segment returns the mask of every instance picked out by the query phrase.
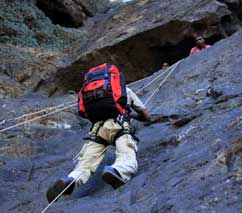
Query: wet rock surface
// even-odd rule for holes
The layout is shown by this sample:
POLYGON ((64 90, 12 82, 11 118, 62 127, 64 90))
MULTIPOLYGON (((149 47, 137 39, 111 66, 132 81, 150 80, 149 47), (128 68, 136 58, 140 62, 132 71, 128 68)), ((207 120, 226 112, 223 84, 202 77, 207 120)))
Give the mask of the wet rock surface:
MULTIPOLYGON (((110 147, 103 162, 88 183, 77 188, 70 198, 61 198, 50 208, 49 212, 191 212, 240 212, 242 208, 242 160, 242 142, 241 135, 242 113, 242 88, 241 84, 242 66, 242 30, 228 38, 220 41, 208 49, 181 61, 174 70, 170 68, 173 72, 147 104, 151 113, 166 116, 166 119, 145 126, 136 122, 137 134, 140 139, 138 156, 139 172, 130 182, 115 191, 101 180, 101 173, 104 165, 111 164, 114 159, 114 148, 110 147)), ((0 189, 1 207, 6 212, 40 212, 47 204, 45 193, 49 185, 67 174, 73 167, 72 159, 78 152, 84 142, 82 138, 89 128, 89 124, 83 120, 78 120, 75 107, 64 112, 49 117, 28 127, 21 127, 0 133, 1 140, 0 163, 0 182, 3 183, 0 189), (50 126, 47 122, 61 124, 65 123, 67 128, 62 125, 50 126)), ((49 98, 1 99, 1 116, 12 110, 18 109, 16 116, 36 110, 36 107, 52 106, 76 100, 72 96, 49 98)), ((145 102, 170 71, 158 71, 151 76, 130 85, 133 90, 138 91, 141 98, 145 102), (151 82, 150 86, 142 89, 151 82)))

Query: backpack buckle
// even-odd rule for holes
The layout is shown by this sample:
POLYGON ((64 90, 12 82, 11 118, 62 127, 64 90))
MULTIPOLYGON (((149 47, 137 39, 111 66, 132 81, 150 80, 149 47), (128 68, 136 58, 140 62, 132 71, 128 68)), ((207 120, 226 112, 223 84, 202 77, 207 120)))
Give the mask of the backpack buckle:
POLYGON ((123 124, 125 120, 124 121, 124 116, 119 114, 117 118, 116 117, 116 121, 120 124, 123 124))

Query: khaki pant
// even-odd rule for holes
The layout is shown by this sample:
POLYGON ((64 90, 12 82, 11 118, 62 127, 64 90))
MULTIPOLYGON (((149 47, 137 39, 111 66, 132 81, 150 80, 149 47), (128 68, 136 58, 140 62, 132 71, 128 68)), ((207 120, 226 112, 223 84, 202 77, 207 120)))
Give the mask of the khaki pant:
MULTIPOLYGON (((137 163, 136 156, 137 147, 136 142, 130 134, 126 134, 118 138, 114 141, 116 135, 122 128, 119 124, 112 119, 108 119, 105 123, 101 122, 97 122, 89 133, 90 136, 95 136, 98 130, 97 136, 101 137, 107 141, 110 145, 115 143, 116 147, 116 159, 112 167, 116 169, 122 177, 124 181, 130 180, 131 176, 137 172, 138 167, 137 163)), ((90 177, 91 173, 95 172, 98 166, 102 160, 107 149, 105 145, 97 143, 92 141, 88 141, 83 147, 78 158, 78 161, 74 169, 68 176, 73 177, 76 181, 76 183, 86 183, 90 177)), ((123 126, 125 130, 129 130, 131 128, 127 122, 124 122, 123 126)))

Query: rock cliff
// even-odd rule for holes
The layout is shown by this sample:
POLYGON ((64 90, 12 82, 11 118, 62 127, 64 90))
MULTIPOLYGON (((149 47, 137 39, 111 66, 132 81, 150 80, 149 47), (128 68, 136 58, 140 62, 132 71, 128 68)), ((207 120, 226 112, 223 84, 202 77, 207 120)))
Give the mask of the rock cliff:
MULTIPOLYGON (((208 43, 212 44, 221 39, 229 36, 241 28, 241 1, 171 1, 131 1, 123 6, 118 6, 105 10, 96 10, 104 13, 98 13, 90 6, 89 10, 93 12, 94 16, 86 20, 83 27, 76 29, 64 28, 51 22, 38 7, 38 1, 24 1, 20 4, 15 0, 10 2, 3 0, 1 25, 3 29, 2 42, 11 46, 5 46, 1 48, 2 59, 0 65, 3 80, 7 79, 15 84, 10 93, 4 88, 10 88, 11 83, 4 82, 2 86, 2 96, 18 97, 34 92, 49 96, 62 94, 67 91, 72 90, 77 91, 80 87, 85 71, 91 67, 101 63, 107 62, 116 64, 124 71, 128 82, 142 78, 160 68, 161 64, 165 61, 171 64, 188 55, 190 49, 194 44, 193 37, 196 33, 203 35, 208 43), (23 76, 28 76, 30 72, 34 74, 28 80, 19 76, 19 72, 23 76), (17 65, 12 68, 12 57, 17 65), (26 52, 28 56, 25 61, 29 63, 24 63, 26 52), (16 45, 22 47, 15 50, 16 45), (30 53, 38 50, 38 54, 30 53), (25 47, 38 48, 33 50, 25 47), (19 17, 19 22, 13 17, 19 17), (14 54, 16 50, 20 54, 14 54), (35 66, 38 61, 38 67, 35 66), (40 70, 34 73, 36 69, 40 70)), ((69 1, 68 5, 72 6, 80 2, 84 5, 86 1, 69 1)), ((68 13, 67 7, 64 13, 68 13)))
MULTIPOLYGON (((145 102, 150 98, 154 90, 161 86, 147 104, 147 107, 152 114, 162 115, 164 119, 159 120, 155 123, 143 124, 135 121, 137 135, 140 139, 138 152, 139 172, 129 183, 116 190, 105 184, 100 177, 104 165, 111 164, 115 158, 114 147, 110 147, 103 162, 88 183, 75 189, 74 194, 68 198, 62 198, 51 207, 48 212, 198 212, 242 212, 242 141, 241 137, 242 113, 242 38, 241 19, 241 1, 147 1, 132 1, 122 7, 112 8, 104 14, 95 14, 86 20, 84 26, 73 31, 81 34, 85 33, 85 42, 78 41, 73 37, 75 44, 72 50, 55 47, 54 51, 42 46, 27 47, 23 44, 14 45, 10 39, 1 43, 1 93, 5 98, 0 98, 0 129, 38 116, 32 113, 26 118, 18 116, 45 109, 39 116, 76 102, 76 96, 67 94, 67 90, 76 90, 81 82, 81 76, 89 67, 105 61, 117 64, 124 70, 128 81, 139 80, 129 85, 135 91, 139 91, 139 97, 145 102), (187 58, 189 50, 193 45, 192 35, 201 33, 213 47, 187 58), (160 66, 163 61, 173 63, 181 59, 180 63, 166 71, 160 70, 160 66), (47 73, 44 79, 39 83, 38 76, 43 72, 47 73), (23 83, 29 80, 29 86, 23 83), (5 94, 9 90, 12 95, 5 94), (148 87, 142 88, 152 82, 148 87), (49 96, 38 96, 44 94, 49 96)), ((88 121, 78 118, 75 106, 60 112, 47 116, 28 125, 23 125, 0 133, 0 195, 2 212, 40 212, 47 204, 45 193, 49 185, 69 172, 73 166, 72 160, 84 143, 82 139, 90 127, 88 121)), ((35 7, 32 1, 30 8, 35 7)), ((54 29, 56 25, 49 23, 54 29)), ((17 1, 11 1, 14 5, 17 1)))

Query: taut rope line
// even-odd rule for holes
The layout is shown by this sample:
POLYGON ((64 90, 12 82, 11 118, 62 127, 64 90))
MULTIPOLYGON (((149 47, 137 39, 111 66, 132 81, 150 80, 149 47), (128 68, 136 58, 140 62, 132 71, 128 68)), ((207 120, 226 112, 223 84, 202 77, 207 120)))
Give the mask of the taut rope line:
POLYGON ((46 108, 39 111, 26 114, 24 114, 20 116, 13 119, 7 120, 8 121, 14 120, 18 120, 26 117, 38 114, 44 112, 48 111, 52 111, 54 109, 58 108, 63 107, 67 104, 77 103, 76 102, 75 100, 75 102, 73 101, 71 102, 69 102, 65 104, 55 105, 57 106, 46 107, 46 108))
POLYGON ((174 71, 179 64, 180 64, 182 60, 179 61, 174 64, 172 69, 169 73, 158 86, 153 92, 147 99, 144 104, 146 106, 151 99, 155 94, 161 87, 166 81, 169 77, 174 71))
MULTIPOLYGON (((165 82, 172 73, 176 68, 181 61, 180 61, 175 64, 174 65, 170 72, 169 73, 158 86, 147 100, 146 99, 145 105, 149 102, 154 95, 165 82)), ((64 188, 62 192, 60 192, 60 194, 50 203, 41 211, 41 213, 45 213, 53 204, 61 195, 62 197, 62 194, 75 182, 75 178, 69 185, 64 188)), ((73 158, 74 162, 78 156, 79 156, 80 152, 73 158)), ((158 75, 155 79, 155 80, 153 78, 152 82, 154 82, 157 79, 158 75)), ((139 91, 143 90, 145 88, 141 88, 139 91)), ((159 75, 160 78, 163 75, 159 75)), ((80 176, 79 174, 78 178, 76 178, 77 180, 80 176)), ((106 147, 105 152, 107 148, 108 147, 106 147)), ((147 84, 149 85, 152 83, 147 84)), ((148 85, 144 86, 147 87, 147 86, 148 85)))
MULTIPOLYGON (((73 180, 70 184, 66 186, 60 194, 50 203, 45 207, 46 208, 42 210, 41 213, 45 213, 49 208, 50 207, 51 207, 56 200, 71 186, 81 175, 81 173, 77 178, 73 180)), ((103 152, 104 154, 108 148, 108 145, 100 154, 97 158, 100 158, 98 157, 102 156, 103 152)))
MULTIPOLYGON (((25 114, 14 119, 11 120, 16 120, 37 114, 42 113, 40 112, 45 112, 48 110, 52 110, 58 108, 62 107, 61 109, 58 109, 54 111, 48 113, 44 115, 39 116, 29 120, 24 121, 14 125, 0 130, 0 133, 8 130, 21 125, 31 122, 55 113, 59 112, 77 105, 77 103, 69 102, 67 103, 74 103, 64 107, 63 108, 64 104, 61 104, 53 107, 49 107, 47 108, 36 112, 25 114)), ((135 92, 138 93, 143 90, 150 85, 159 78, 169 71, 169 72, 167 75, 153 92, 147 99, 144 105, 147 105, 148 103, 155 94, 166 81, 180 63, 183 60, 180 60, 169 68, 166 72, 163 72, 156 77, 146 85, 135 92)), ((75 178, 69 185, 65 187, 61 193, 50 203, 41 211, 41 213, 45 213, 51 206, 76 180, 75 178)), ((72 159, 74 160, 79 154, 79 153, 72 159)), ((81 176, 79 175, 77 179, 81 176)))
POLYGON ((32 119, 24 121, 25 122, 21 122, 17 124, 11 126, 0 130, 0 133, 13 128, 16 127, 20 126, 27 123, 37 120, 41 118, 46 117, 49 115, 59 112, 72 107, 78 104, 76 103, 74 104, 72 104, 68 106, 64 107, 60 109, 58 109, 49 113, 48 113, 44 115, 42 115, 32 119))
MULTIPOLYGON (((60 109, 57 108, 59 108, 65 105, 64 104, 56 105, 58 106, 48 107, 42 110, 36 112, 25 114, 21 116, 15 118, 10 120, 17 120, 28 117, 29 116, 35 115, 40 113, 45 112, 49 110, 58 109, 56 110, 43 115, 36 117, 32 119, 26 120, 17 124, 16 124, 0 130, 0 133, 8 130, 28 123, 39 119, 55 113, 59 112, 77 105, 77 103, 71 102, 68 102, 68 104, 70 103, 70 105, 67 106, 60 109)), ((141 88, 136 91, 136 93, 139 93, 150 85, 155 81, 161 77, 166 73, 168 72, 168 74, 159 85, 147 99, 144 105, 148 105, 147 104, 155 94, 166 81, 170 75, 171 75, 178 65, 182 60, 179 61, 170 67, 169 66, 168 70, 163 72, 150 81, 150 82, 141 88)), ((2 123, 4 123, 8 120, 3 120, 2 123)))
MULTIPOLYGON (((55 201, 70 187, 75 181, 75 178, 70 184, 66 186, 60 194, 50 203, 40 212, 42 213, 46 212, 50 206, 52 206, 55 201)), ((79 179, 80 174, 78 177, 79 179)))
POLYGON ((168 72, 169 74, 170 69, 175 65, 173 65, 170 67, 165 71, 161 72, 161 74, 160 74, 153 79, 147 84, 136 91, 136 95, 137 94, 142 91, 154 82, 168 72))

